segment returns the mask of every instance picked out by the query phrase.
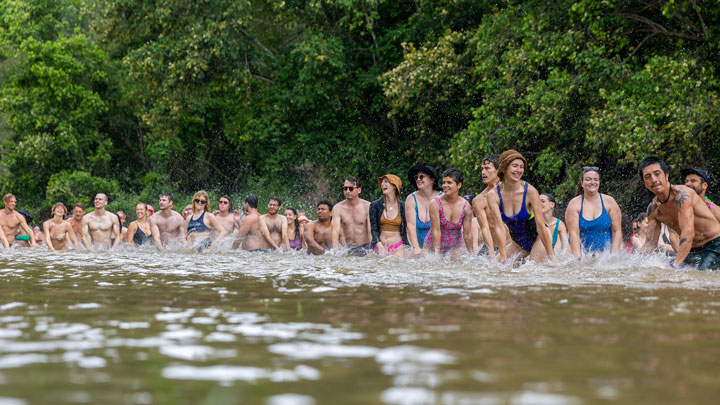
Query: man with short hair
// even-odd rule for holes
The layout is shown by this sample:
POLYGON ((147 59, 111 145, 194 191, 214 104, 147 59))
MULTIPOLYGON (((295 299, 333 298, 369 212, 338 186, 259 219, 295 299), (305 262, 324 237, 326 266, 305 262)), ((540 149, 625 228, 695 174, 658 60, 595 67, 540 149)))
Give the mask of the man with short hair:
POLYGON ((29 236, 29 242, 32 247, 37 247, 34 234, 28 225, 24 216, 15 210, 17 199, 13 194, 7 194, 3 197, 4 207, 0 212, 0 226, 1 230, 0 235, 0 240, 3 246, 7 248, 14 244, 16 232, 20 229, 24 230, 29 236))
POLYGON ((650 157, 642 161, 639 166, 638 172, 645 187, 656 196, 648 208, 648 235, 646 239, 645 248, 650 251, 656 248, 660 233, 662 224, 678 233, 680 238, 675 258, 668 266, 678 268, 684 264, 695 266, 699 270, 720 269, 720 223, 714 216, 703 199, 698 196, 694 189, 681 185, 672 185, 669 181, 667 166, 661 159, 650 157))
POLYGON ((82 220, 83 229, 82 234, 82 241, 86 248, 90 249, 94 248, 113 249, 120 243, 120 223, 116 215, 105 210, 108 203, 108 197, 102 193, 98 193, 95 197, 94 201, 95 211, 85 215, 82 220), (112 238, 114 238, 114 244, 110 243, 112 238))
POLYGON ((71 211, 72 215, 67 221, 71 226, 75 235, 75 239, 82 240, 82 219, 86 211, 84 205, 80 203, 76 203, 71 211))
POLYGON ((185 221, 181 215, 173 210, 173 197, 171 193, 164 193, 160 195, 159 204, 159 210, 150 217, 150 221, 152 237, 159 251, 163 251, 168 244, 174 241, 179 241, 184 234, 184 223, 185 221))
POLYGON ((345 199, 334 206, 332 212, 332 243, 335 250, 339 250, 341 243, 341 232, 344 236, 344 246, 348 246, 350 255, 359 256, 365 256, 372 248, 370 244, 371 240, 371 228, 369 218, 369 212, 370 202, 358 197, 362 190, 358 178, 351 176, 345 179, 343 187, 343 191, 345 199))
POLYGON ((304 235, 307 247, 308 254, 312 254, 319 255, 332 248, 332 235, 331 214, 333 207, 332 203, 327 200, 322 200, 318 202, 316 211, 318 220, 314 222, 309 222, 304 225, 304 235))
POLYGON ((258 204, 258 198, 255 194, 250 194, 246 197, 244 205, 245 218, 240 228, 236 233, 237 239, 232 248, 237 248, 240 246, 247 251, 265 251, 266 249, 263 237, 259 227, 259 221, 260 215, 257 208, 258 204))
POLYGON ((266 249, 270 248, 276 250, 283 246, 287 249, 289 249, 289 245, 287 227, 287 220, 284 216, 278 215, 278 213, 281 207, 281 200, 277 197, 271 197, 268 203, 268 213, 260 216, 259 221, 259 228, 266 244, 266 249))
POLYGON ((700 198, 705 200, 708 207, 719 222, 720 220, 720 207, 711 201, 706 195, 707 189, 709 188, 710 176, 708 172, 699 168, 688 168, 681 170, 681 175, 684 179, 685 186, 693 189, 697 193, 700 198))

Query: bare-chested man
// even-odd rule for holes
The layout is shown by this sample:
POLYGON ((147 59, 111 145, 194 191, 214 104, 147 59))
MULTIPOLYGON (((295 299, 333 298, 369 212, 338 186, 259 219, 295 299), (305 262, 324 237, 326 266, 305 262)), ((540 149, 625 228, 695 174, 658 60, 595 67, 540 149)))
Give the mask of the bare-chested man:
POLYGON ((681 174, 684 179, 685 186, 691 188, 696 191, 696 192, 700 198, 705 200, 708 207, 719 222, 720 220, 720 206, 712 202, 706 195, 707 190, 710 182, 710 176, 708 172, 699 168, 686 168, 681 171, 681 174))
POLYGON ((4 208, 0 212, 0 227, 2 230, 0 238, 4 247, 9 248, 15 241, 15 236, 18 230, 21 229, 29 235, 29 241, 32 247, 37 247, 33 231, 28 225, 24 216, 15 210, 17 199, 13 194, 6 194, 3 198, 4 208))
POLYGON ((369 217, 369 212, 370 202, 359 197, 361 190, 359 179, 351 176, 345 179, 343 190, 346 199, 335 205, 332 211, 332 240, 334 249, 337 250, 341 247, 341 232, 344 236, 344 241, 343 245, 349 248, 349 254, 356 256, 365 256, 372 248, 370 244, 371 240, 371 233, 369 217))
POLYGON ((185 220, 181 215, 173 210, 173 196, 169 193, 165 193, 160 195, 159 204, 159 211, 154 214, 150 217, 150 223, 152 235, 155 244, 160 251, 164 250, 166 245, 174 241, 179 241, 184 234, 184 226, 185 220))
POLYGON ((660 159, 651 157, 644 160, 640 163, 638 171, 645 187, 653 193, 655 197, 648 209, 648 235, 646 239, 645 248, 651 250, 655 248, 661 231, 661 223, 680 234, 678 248, 675 258, 668 266, 677 268, 684 264, 695 266, 698 270, 715 269, 720 269, 720 224, 714 216, 704 200, 698 196, 694 189, 683 186, 670 184, 666 164, 660 159))
POLYGON ((259 221, 259 227, 264 239, 266 249, 279 249, 282 245, 285 249, 289 249, 289 245, 287 227, 287 219, 283 216, 278 214, 281 207, 281 200, 277 197, 270 197, 268 204, 268 213, 260 216, 259 221))
POLYGON ((263 237, 260 231, 259 222, 260 215, 257 208, 258 204, 258 196, 251 194, 246 197, 244 205, 245 214, 245 218, 240 228, 236 233, 237 238, 233 247, 236 248, 241 245, 244 250, 251 251, 266 251, 266 245, 263 237))
POLYGON ((472 202, 473 211, 478 221, 482 232, 482 227, 480 223, 480 211, 484 211, 488 225, 493 239, 486 242, 484 240, 485 249, 491 256, 495 256, 494 248, 500 239, 494 234, 499 230, 505 230, 505 241, 510 240, 510 236, 508 228, 503 223, 501 227, 495 224, 494 218, 489 207, 487 197, 489 192, 493 190, 500 182, 498 170, 499 164, 499 156, 492 154, 482 158, 481 165, 481 178, 486 187, 472 202))
POLYGON ((120 224, 116 215, 104 209, 108 203, 108 197, 102 193, 98 193, 95 197, 94 201, 95 211, 85 215, 82 220, 83 227, 82 238, 83 244, 89 249, 94 248, 111 249, 116 247, 121 242, 120 233, 120 224), (114 237, 114 244, 110 243, 114 237))
MULTIPOLYGON (((228 235, 234 235, 240 227, 242 223, 242 215, 238 210, 233 210, 232 201, 230 197, 225 194, 218 199, 218 210, 213 213, 218 221, 227 232, 228 235)), ((212 234, 216 234, 214 230, 212 234)))
POLYGON ((77 246, 77 242, 74 231, 70 223, 64 220, 67 210, 64 204, 60 202, 54 204, 51 210, 52 218, 43 223, 45 238, 48 248, 52 251, 69 249, 68 248, 67 242, 69 239, 73 246, 77 246))
POLYGON ((327 200, 322 200, 318 202, 316 211, 318 220, 314 222, 307 222, 304 226, 304 235, 307 246, 307 250, 308 254, 312 254, 319 255, 332 248, 332 235, 331 214, 333 206, 331 202, 327 200))
POLYGON ((72 210, 72 217, 66 220, 71 226, 75 235, 75 240, 82 240, 82 219, 86 211, 84 205, 80 203, 76 203, 72 210))

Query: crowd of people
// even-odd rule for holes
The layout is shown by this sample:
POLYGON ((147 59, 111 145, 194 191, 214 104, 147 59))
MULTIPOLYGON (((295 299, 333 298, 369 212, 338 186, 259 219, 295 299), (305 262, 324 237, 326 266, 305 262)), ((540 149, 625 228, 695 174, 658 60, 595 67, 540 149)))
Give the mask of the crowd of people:
POLYGON ((485 156, 481 162, 484 190, 473 196, 461 194, 465 174, 451 167, 440 175, 434 167, 420 164, 409 169, 408 179, 417 189, 402 199, 403 181, 394 174, 381 175, 376 181, 383 197, 371 202, 361 198, 361 180, 347 176, 342 187, 345 199, 335 204, 325 199, 316 203, 316 220, 310 221, 304 212, 289 208, 282 210, 281 198, 270 197, 265 215, 258 212, 258 196, 251 194, 245 198, 242 213, 234 208, 230 196, 220 196, 216 211, 211 212, 209 194, 199 190, 180 214, 175 209, 172 193, 160 195, 157 212, 145 202, 136 204, 136 220, 124 228, 125 214, 107 212, 108 197, 102 193, 96 194, 93 212, 86 213, 83 204, 74 204, 71 214, 61 201, 53 205, 50 218, 40 226, 30 227, 31 219, 25 210, 15 210, 17 199, 11 193, 3 197, 4 207, 0 212, 1 240, 3 247, 46 245, 50 251, 83 246, 87 249, 113 249, 122 244, 137 246, 151 244, 161 251, 172 246, 188 246, 200 251, 211 249, 229 237, 233 248, 261 252, 276 250, 304 250, 309 254, 333 253, 360 256, 370 254, 418 257, 429 254, 459 258, 463 254, 483 254, 504 263, 516 263, 523 260, 555 262, 558 255, 581 256, 606 251, 616 252, 663 251, 671 257, 668 267, 692 266, 700 270, 720 268, 720 209, 706 195, 710 180, 708 172, 698 168, 683 169, 684 185, 671 185, 667 165, 658 158, 647 158, 640 163, 638 173, 645 187, 655 195, 647 210, 631 221, 612 196, 600 192, 600 169, 592 166, 583 167, 576 195, 568 204, 563 219, 555 217, 556 200, 550 193, 542 193, 522 179, 528 165, 525 157, 513 149, 499 155, 485 156))

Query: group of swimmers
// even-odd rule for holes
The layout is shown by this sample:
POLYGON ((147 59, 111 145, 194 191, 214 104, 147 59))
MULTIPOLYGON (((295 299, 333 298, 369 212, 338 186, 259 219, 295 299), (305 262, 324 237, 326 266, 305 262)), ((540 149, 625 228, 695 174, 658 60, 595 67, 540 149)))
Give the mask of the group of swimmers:
POLYGON ((627 249, 654 251, 665 241, 666 249, 675 253, 668 266, 674 268, 687 265, 702 269, 720 268, 720 209, 705 196, 709 181, 707 172, 696 168, 684 170, 685 185, 671 185, 666 164, 658 158, 648 158, 639 164, 638 173, 643 183, 655 196, 643 218, 638 218, 639 230, 631 239, 623 238, 623 215, 614 197, 600 193, 600 170, 596 167, 583 167, 576 195, 568 204, 563 221, 554 216, 555 200, 551 194, 542 193, 522 179, 527 166, 527 160, 516 150, 507 150, 501 156, 492 155, 482 158, 482 181, 487 187, 476 196, 461 196, 464 175, 459 169, 448 169, 440 176, 432 166, 416 165, 409 170, 408 179, 418 189, 401 200, 402 181, 397 175, 386 174, 376 179, 383 196, 372 202, 360 198, 362 187, 358 177, 346 177, 342 188, 345 199, 334 205, 326 199, 316 204, 317 220, 311 221, 301 212, 289 207, 281 215, 282 201, 276 197, 269 198, 266 214, 259 214, 257 196, 250 194, 245 199, 243 213, 233 209, 230 196, 222 196, 218 201, 218 210, 211 212, 208 192, 198 191, 181 214, 174 210, 172 194, 160 195, 158 212, 151 213, 147 204, 137 203, 136 218, 126 229, 121 225, 125 217, 105 210, 109 198, 100 192, 94 199, 95 211, 85 214, 83 205, 75 204, 70 218, 64 203, 56 203, 51 210, 52 218, 43 223, 43 238, 36 238, 25 217, 15 210, 16 199, 11 193, 5 196, 0 218, 2 244, 7 248, 16 242, 16 235, 26 233, 32 247, 38 239, 44 239, 50 250, 63 250, 80 243, 89 249, 112 249, 124 242, 130 245, 154 244, 161 251, 173 244, 192 247, 200 251, 211 249, 227 236, 232 239, 232 247, 250 251, 291 250, 305 249, 309 255, 333 252, 363 256, 373 251, 378 254, 418 257, 428 253, 457 256, 465 252, 485 254, 503 263, 526 260, 555 262, 557 255, 569 253, 577 257, 606 250, 617 252, 627 249))

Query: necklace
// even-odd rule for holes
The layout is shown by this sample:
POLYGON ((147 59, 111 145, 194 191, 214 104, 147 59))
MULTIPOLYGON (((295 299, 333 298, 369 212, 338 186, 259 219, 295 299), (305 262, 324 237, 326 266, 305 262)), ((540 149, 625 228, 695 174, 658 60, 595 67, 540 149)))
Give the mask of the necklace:
MULTIPOLYGON (((668 196, 664 202, 660 202, 661 205, 666 203, 670 198, 672 192, 672 188, 670 188, 668 195, 668 196)), ((658 200, 659 202, 659 199, 658 200)))

